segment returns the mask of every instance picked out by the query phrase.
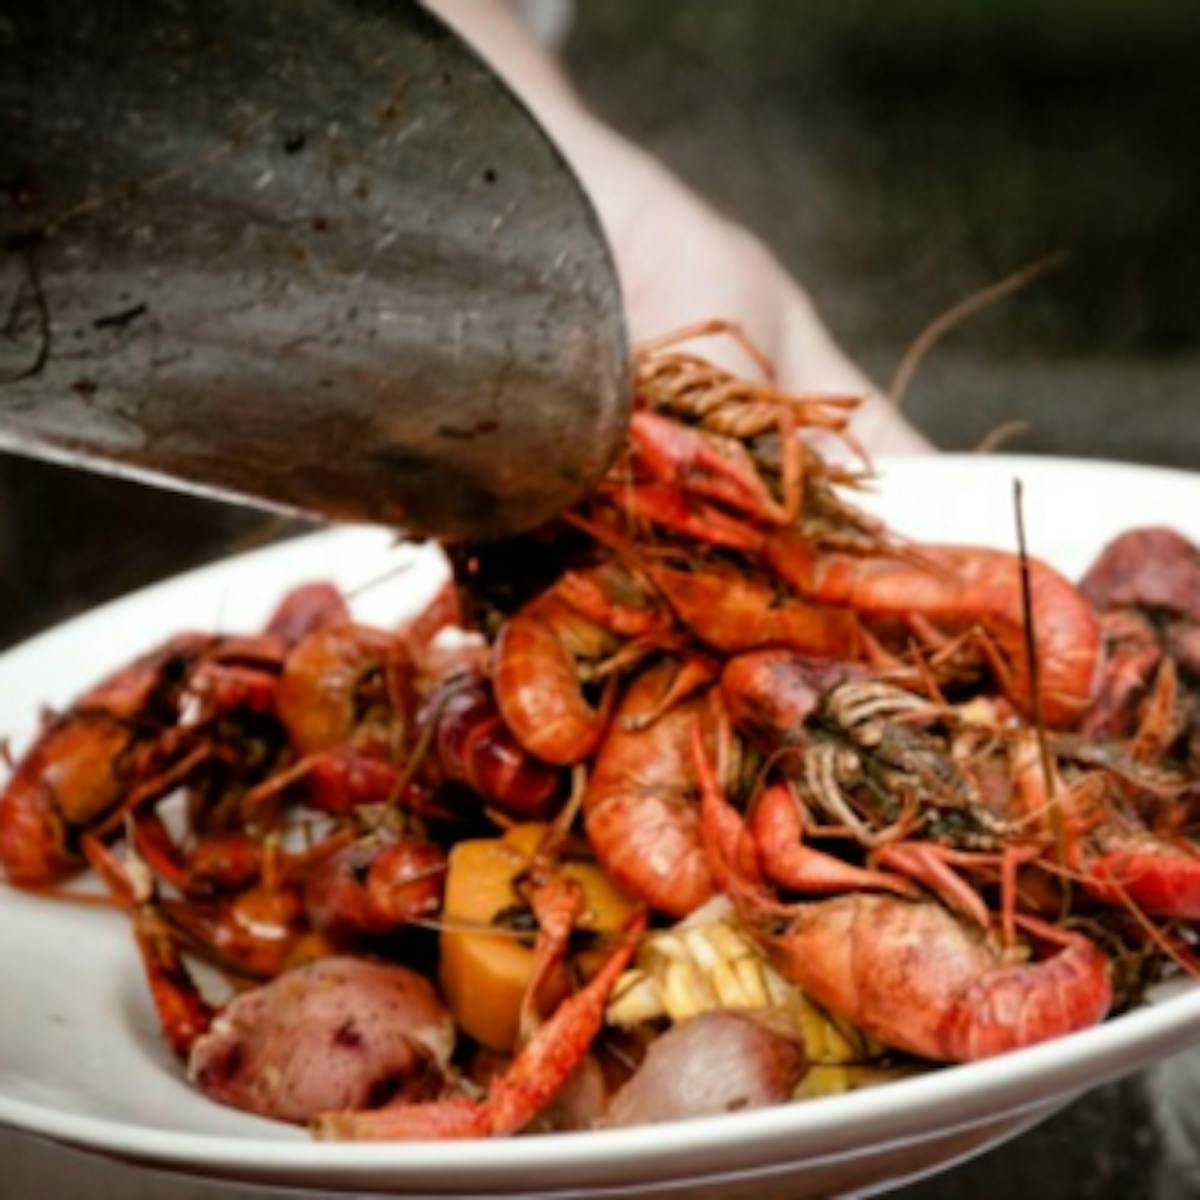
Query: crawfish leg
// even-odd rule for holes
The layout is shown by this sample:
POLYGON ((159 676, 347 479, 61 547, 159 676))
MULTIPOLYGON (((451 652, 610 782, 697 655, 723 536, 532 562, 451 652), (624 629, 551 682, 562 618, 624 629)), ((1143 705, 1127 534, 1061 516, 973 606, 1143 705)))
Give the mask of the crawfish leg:
POLYGON ((546 882, 534 887, 531 903, 538 925, 532 972, 521 1001, 519 1017, 519 1040, 523 1043, 534 1036, 540 1020, 537 1004, 540 991, 548 976, 564 958, 571 933, 584 908, 585 899, 582 887, 576 879, 562 875, 554 875, 546 882))
POLYGON ((691 652, 682 662, 675 676, 660 698, 648 708, 635 714, 627 714, 622 719, 623 726, 632 731, 637 731, 648 727, 666 712, 687 699, 712 681, 718 673, 718 666, 711 657, 691 652))
POLYGON ((123 826, 128 817, 136 814, 146 806, 156 802, 187 782, 196 770, 218 757, 217 749, 207 744, 202 744, 191 749, 180 759, 156 775, 139 783, 129 791, 125 797, 93 830, 97 836, 107 836, 123 826))
POLYGON ((703 724, 697 719, 692 732, 692 751, 701 793, 701 833, 708 867, 721 890, 731 894, 741 886, 761 886, 762 872, 756 847, 740 815, 727 799, 719 783, 705 747, 703 724))
POLYGON ((452 1096, 428 1103, 399 1105, 372 1111, 347 1111, 322 1115, 313 1122, 311 1128, 314 1137, 321 1140, 442 1140, 489 1136, 493 1132, 486 1104, 463 1097, 452 1096))
POLYGON ((879 864, 901 873, 923 884, 948 906, 986 930, 991 920, 988 909, 977 892, 953 870, 936 845, 917 842, 897 842, 880 848, 874 857, 879 864))
POLYGON ((1174 660, 1165 656, 1160 665, 1141 720, 1131 742, 1130 749, 1134 758, 1142 762, 1154 762, 1165 754, 1179 732, 1176 715, 1178 683, 1174 660))
POLYGON ((121 902, 131 909, 134 935, 163 1034, 177 1055, 186 1060, 196 1039, 208 1030, 214 1014, 212 1008, 201 996, 179 954, 171 931, 139 885, 112 851, 95 836, 87 836, 81 845, 89 862, 121 902))
POLYGON ((762 794, 751 816, 751 826, 766 875, 778 886, 799 892, 818 894, 829 894, 851 890, 886 891, 911 898, 918 896, 917 889, 904 878, 881 871, 858 867, 804 844, 802 825, 793 794, 785 787, 775 785, 762 794))
POLYGON ((718 335, 727 336, 745 352, 766 380, 773 383, 776 377, 775 363, 749 337, 740 323, 724 318, 709 318, 686 325, 652 339, 648 339, 635 345, 635 357, 639 360, 648 359, 681 342, 703 337, 718 335))
POLYGON ((204 891, 191 876, 188 867, 161 818, 155 812, 151 811, 138 815, 131 815, 130 819, 133 847, 157 877, 189 896, 204 891))
POLYGON ((178 953, 171 931, 153 906, 143 905, 134 915, 134 932, 157 1013, 165 1038, 178 1056, 186 1060, 196 1040, 209 1029, 214 1014, 212 1008, 202 997, 178 953))
POLYGON ((551 1100, 585 1054, 602 1026, 605 1008, 616 982, 631 960, 646 922, 644 910, 633 919, 626 939, 582 989, 560 1005, 553 1015, 518 1053, 507 1072, 492 1081, 486 1102, 494 1134, 505 1135, 519 1131, 551 1100))

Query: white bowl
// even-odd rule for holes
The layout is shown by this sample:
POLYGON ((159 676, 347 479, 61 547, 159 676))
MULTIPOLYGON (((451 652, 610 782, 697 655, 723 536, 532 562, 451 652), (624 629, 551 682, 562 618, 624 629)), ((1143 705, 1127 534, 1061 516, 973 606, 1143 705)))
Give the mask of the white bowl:
MULTIPOLYGON (((233 1180, 350 1190, 453 1195, 550 1194, 812 1196, 897 1182, 975 1152, 1041 1119, 1074 1095, 1187 1046, 1200 1035, 1200 988, 1179 984, 1159 991, 1153 1004, 1087 1031, 989 1061, 949 1068, 859 1093, 713 1118, 624 1130, 445 1144, 347 1144, 310 1142, 304 1132, 213 1104, 191 1088, 161 1041, 126 924, 114 912, 55 903, 0 887, 0 999, 0 1121, 77 1147, 175 1171, 233 1180)), ((65 704, 86 684, 168 634, 184 628, 256 629, 289 584, 320 577, 352 589, 405 562, 409 569, 361 595, 355 609, 364 619, 390 623, 434 593, 444 570, 437 552, 393 546, 379 530, 346 529, 247 554, 157 585, 62 625, 0 657, 0 726, 20 747, 33 730, 40 703, 65 704)), ((1169 524, 1200 540, 1200 477, 1162 470, 1051 459, 947 456, 887 462, 871 507, 912 537, 1012 547, 1014 543, 1012 479, 1023 478, 1030 549, 1075 577, 1112 535, 1137 524, 1169 524)))

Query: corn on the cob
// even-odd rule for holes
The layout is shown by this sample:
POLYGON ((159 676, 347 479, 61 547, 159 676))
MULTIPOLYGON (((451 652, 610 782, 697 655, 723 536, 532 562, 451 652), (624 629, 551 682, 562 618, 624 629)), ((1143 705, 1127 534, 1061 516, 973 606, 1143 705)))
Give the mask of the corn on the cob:
POLYGON ((674 1021, 714 1009, 750 1009, 771 1007, 776 996, 785 995, 788 986, 777 976, 769 990, 766 975, 775 975, 749 941, 727 922, 721 921, 705 925, 691 924, 645 938, 636 963, 619 981, 607 1013, 609 1023, 627 1026, 645 1020, 664 1016, 674 1021))

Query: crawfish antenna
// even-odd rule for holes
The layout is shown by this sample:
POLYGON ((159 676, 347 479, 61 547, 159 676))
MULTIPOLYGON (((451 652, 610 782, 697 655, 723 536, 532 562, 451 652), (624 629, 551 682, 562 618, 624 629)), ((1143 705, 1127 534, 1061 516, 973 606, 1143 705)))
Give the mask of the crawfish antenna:
MULTIPOLYGON (((1024 642, 1030 685, 1032 715, 1048 805, 1048 810, 1060 866, 1065 866, 1067 859, 1066 833, 1062 813, 1056 801, 1054 773, 1052 767, 1043 713, 1039 660, 1033 614, 1031 577, 1025 530, 1023 506, 1023 486, 1020 478, 1013 478, 1014 506, 1020 576, 1024 642)), ((1069 908, 1069 883, 1063 903, 1069 908)))
POLYGON ((973 453, 982 455, 994 453, 1006 446, 1013 440, 1031 431, 1034 427, 1032 421, 1019 418, 1006 421, 997 426, 984 436, 973 449, 973 453))
POLYGON ((1017 292, 1046 272, 1061 265, 1068 257, 1067 251, 1059 250, 1043 257, 994 283, 967 296, 930 322, 920 333, 903 356, 893 376, 888 394, 895 408, 900 409, 922 362, 938 341, 960 324, 987 307, 1017 292))
POLYGON ((403 560, 384 571, 357 584, 351 588, 343 590, 343 599, 348 602, 412 570, 414 563, 410 560, 403 560))

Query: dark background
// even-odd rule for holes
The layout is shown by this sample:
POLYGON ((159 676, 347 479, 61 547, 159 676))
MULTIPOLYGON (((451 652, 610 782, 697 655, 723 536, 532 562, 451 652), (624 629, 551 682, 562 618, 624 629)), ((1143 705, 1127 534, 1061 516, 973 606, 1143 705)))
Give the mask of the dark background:
MULTIPOLYGON (((1003 422, 1021 418, 1033 425, 1012 449, 1195 467, 1200 446, 1200 245, 1196 233, 1200 180, 1196 127, 1200 106, 1200 6, 1161 0, 1046 3, 1042 0, 909 0, 900 4, 823 0, 582 0, 565 51, 570 71, 597 112, 669 164, 699 192, 758 232, 811 291, 841 342, 884 383, 921 327, 956 301, 1050 251, 1069 250, 1067 264, 959 329, 925 362, 909 398, 910 418, 944 449, 968 449, 1003 422)), ((0 456, 0 645, 156 577, 295 529, 257 515, 0 456)), ((1164 1141, 1141 1077, 1092 1094, 1059 1117, 1005 1148, 902 1194, 916 1198, 1011 1194, 1115 1197, 1188 1195, 1183 1169, 1166 1161, 1164 1141)))

